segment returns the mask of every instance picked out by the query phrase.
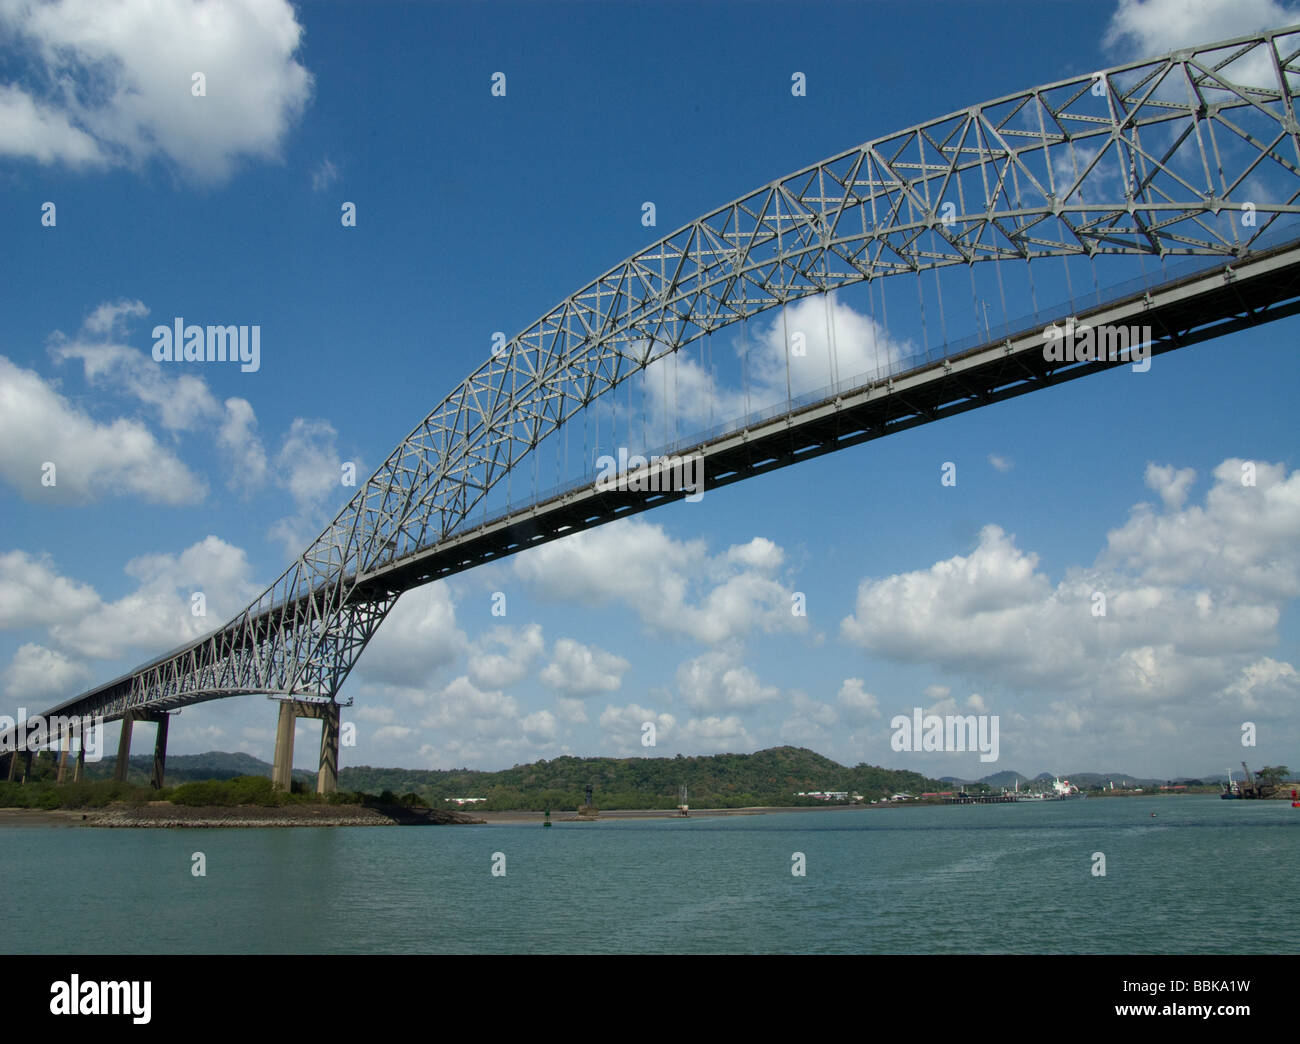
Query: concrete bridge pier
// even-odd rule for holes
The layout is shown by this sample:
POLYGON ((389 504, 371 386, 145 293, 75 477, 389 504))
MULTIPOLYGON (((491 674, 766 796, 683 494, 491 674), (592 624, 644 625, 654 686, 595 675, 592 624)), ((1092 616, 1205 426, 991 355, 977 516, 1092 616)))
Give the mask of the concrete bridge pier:
POLYGON ((272 780, 274 789, 287 791, 291 790, 295 731, 297 718, 321 719, 322 723, 320 755, 317 788, 317 794, 335 793, 337 789, 338 757, 340 730, 340 708, 336 702, 318 703, 286 699, 280 702, 272 780))
POLYGON ((128 712, 122 719, 122 728, 114 777, 115 781, 126 782, 134 721, 152 722, 157 726, 151 784, 154 789, 160 789, 164 786, 166 747, 170 715, 166 713, 136 712, 128 712))
POLYGON ((32 772, 32 764, 34 753, 30 748, 23 752, 24 758, 24 765, 22 781, 24 784, 30 780, 32 772))
POLYGON ((18 757, 18 753, 16 749, 4 756, 8 759, 5 771, 5 778, 7 782, 11 782, 15 780, 18 757))
POLYGON ((79 728, 79 741, 77 755, 74 768, 73 777, 73 782, 80 782, 84 780, 85 776, 85 745, 87 729, 84 721, 82 721, 79 728))
POLYGON ((133 719, 129 711, 121 720, 121 731, 114 775, 114 781, 121 782, 126 782, 129 759, 133 726, 133 719))

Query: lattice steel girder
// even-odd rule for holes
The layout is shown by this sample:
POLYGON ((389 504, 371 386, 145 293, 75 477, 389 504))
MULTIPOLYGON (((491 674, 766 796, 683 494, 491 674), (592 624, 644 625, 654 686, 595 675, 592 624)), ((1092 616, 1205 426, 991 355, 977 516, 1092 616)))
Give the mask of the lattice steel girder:
POLYGON ((358 579, 400 568, 454 534, 493 487, 545 438, 627 377, 698 338, 773 307, 848 284, 959 264, 1074 255, 1149 254, 1243 255, 1279 215, 1300 213, 1300 129, 1294 107, 1300 84, 1300 27, 1288 27, 1186 50, 1023 91, 879 138, 779 179, 684 226, 603 274, 519 333, 459 385, 412 431, 319 537, 268 590, 221 630, 82 697, 126 687, 125 706, 176 705, 219 694, 256 691, 332 698, 396 598, 358 590, 358 579), (1261 218, 1250 230, 1215 218, 1244 202, 1243 185, 1266 174, 1283 187, 1275 199, 1254 201, 1261 218))

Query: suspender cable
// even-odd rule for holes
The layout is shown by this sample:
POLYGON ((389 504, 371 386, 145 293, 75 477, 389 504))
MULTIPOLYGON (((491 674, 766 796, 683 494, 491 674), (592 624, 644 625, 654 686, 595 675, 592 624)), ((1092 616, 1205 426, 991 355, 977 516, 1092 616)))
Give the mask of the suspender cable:
POLYGON ((747 318, 742 307, 741 332, 742 379, 745 407, 744 406, 745 426, 748 426, 748 419, 750 412, 750 402, 747 367, 748 354, 747 335, 747 318))
POLYGON ((923 347, 927 361, 929 360, 928 331, 923 293, 923 284, 922 273, 918 267, 915 271, 918 293, 919 309, 922 323, 923 343, 923 347))
POLYGON ((878 381, 880 377, 880 360, 879 339, 877 335, 878 325, 875 318, 874 295, 872 284, 873 280, 869 277, 867 281, 867 293, 871 344, 870 348, 871 358, 874 368, 874 380, 878 381))
POLYGON ((788 304, 783 304, 781 311, 782 329, 786 369, 787 401, 788 409, 792 403, 791 362, 787 314, 788 304))
MULTIPOLYGON (((935 291, 937 299, 941 325, 941 335, 943 339, 943 346, 945 357, 947 353, 948 336, 946 330, 946 321, 942 296, 942 287, 937 264, 932 270, 936 287, 935 291)), ((934 247, 935 232, 931 230, 930 235, 933 252, 938 252, 934 247)))

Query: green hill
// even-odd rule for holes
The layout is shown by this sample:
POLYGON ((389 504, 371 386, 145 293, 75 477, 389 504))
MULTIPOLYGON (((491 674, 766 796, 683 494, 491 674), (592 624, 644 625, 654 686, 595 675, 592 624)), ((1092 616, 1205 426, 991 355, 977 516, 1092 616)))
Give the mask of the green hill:
POLYGON ((411 791, 437 805, 452 797, 482 797, 488 800, 478 807, 490 810, 543 809, 572 809, 582 804, 585 785, 593 784, 593 802, 600 808, 672 808, 677 804, 679 786, 687 785, 689 805, 696 808, 765 805, 819 804, 817 799, 794 797, 799 791, 844 791, 861 793, 868 801, 895 793, 939 789, 936 782, 913 772, 895 771, 862 764, 850 769, 810 750, 786 746, 745 754, 663 758, 589 758, 561 757, 490 773, 472 770, 425 771, 358 766, 340 771, 340 788, 376 793, 387 789, 396 793, 411 791))
MULTIPOLYGON (((674 808, 681 784, 688 786, 688 801, 693 808, 821 804, 819 799, 794 797, 800 791, 843 791, 862 794, 867 801, 902 791, 913 794, 946 788, 914 772, 890 770, 864 764, 849 768, 808 749, 785 746, 746 754, 661 758, 557 758, 492 772, 472 770, 419 770, 357 766, 340 770, 339 790, 397 794, 414 793, 433 806, 445 806, 447 798, 484 797, 487 801, 477 807, 492 810, 574 809, 583 803, 586 784, 593 784, 593 802, 602 809, 674 808)), ((271 775, 272 765, 245 753, 209 752, 195 755, 170 755, 166 765, 166 784, 271 775)), ((146 785, 152 770, 151 755, 135 755, 130 758, 128 781, 146 785)), ((89 779, 109 779, 113 773, 114 757, 86 766, 89 779)), ((293 776, 314 789, 315 773, 298 768, 293 776)))
MULTIPOLYGON (((165 781, 168 786, 185 782, 232 779, 241 776, 271 776, 273 766, 247 753, 210 751, 202 754, 188 755, 167 755, 165 769, 165 781)), ((153 768, 152 754, 131 755, 129 760, 127 782, 146 785, 150 780, 153 768)), ((91 780, 104 780, 112 778, 116 762, 115 753, 104 757, 100 762, 86 764, 86 777, 91 780)), ((294 770, 294 780, 310 781, 314 788, 316 774, 306 770, 294 770)))

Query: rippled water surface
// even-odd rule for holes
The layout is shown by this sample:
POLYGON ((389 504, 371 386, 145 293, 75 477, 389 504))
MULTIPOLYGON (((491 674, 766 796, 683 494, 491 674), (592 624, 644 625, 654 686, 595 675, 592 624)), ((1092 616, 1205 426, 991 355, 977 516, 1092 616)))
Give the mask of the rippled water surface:
POLYGON ((31 897, 30 919, 4 919, 0 941, 10 953, 731 952, 1296 953, 1300 948, 1300 901, 1292 884, 1300 856, 1300 811, 1286 802, 1227 802, 1195 796, 1175 798, 1114 798, 1050 804, 895 808, 720 818, 457 828, 376 828, 207 830, 110 830, 25 826, 0 827, 0 878, 11 897, 31 897), (206 855, 207 877, 190 874, 195 851, 206 855), (804 853, 807 876, 792 876, 792 855, 804 853), (1106 875, 1093 876, 1094 853, 1104 853, 1106 875), (492 876, 495 852, 504 854, 505 876, 492 876))

